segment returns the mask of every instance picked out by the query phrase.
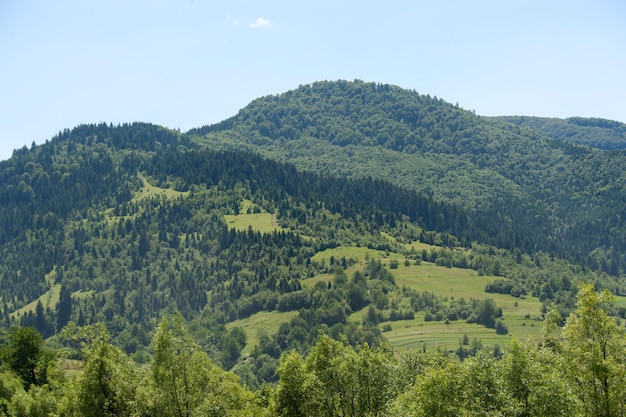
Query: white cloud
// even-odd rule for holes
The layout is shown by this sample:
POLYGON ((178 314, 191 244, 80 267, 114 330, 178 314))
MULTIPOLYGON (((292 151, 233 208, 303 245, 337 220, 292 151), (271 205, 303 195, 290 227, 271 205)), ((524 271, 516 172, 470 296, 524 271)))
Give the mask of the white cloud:
POLYGON ((261 16, 257 18, 255 22, 249 25, 250 28, 255 29, 263 29, 268 28, 272 26, 272 21, 268 20, 261 16))

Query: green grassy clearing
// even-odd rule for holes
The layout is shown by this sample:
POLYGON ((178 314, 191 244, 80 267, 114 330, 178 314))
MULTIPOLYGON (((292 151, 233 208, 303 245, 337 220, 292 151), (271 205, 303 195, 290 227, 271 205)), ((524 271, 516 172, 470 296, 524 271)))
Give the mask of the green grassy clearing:
POLYGON ((503 311, 504 320, 509 329, 509 334, 504 336, 497 335, 494 330, 473 324, 468 324, 461 320, 446 325, 442 322, 424 322, 423 315, 416 315, 416 319, 408 321, 391 323, 393 330, 384 334, 395 347, 417 348, 424 344, 445 348, 458 348, 458 340, 466 333, 470 339, 476 338, 489 345, 495 344, 506 345, 512 336, 523 341, 533 338, 538 339, 541 334, 542 324, 538 319, 542 305, 538 299, 533 297, 517 298, 509 295, 488 293, 484 292, 485 284, 497 278, 490 276, 478 276, 475 271, 469 269, 447 268, 428 263, 406 266, 401 263, 397 269, 391 270, 395 277, 397 286, 405 285, 419 291, 428 291, 440 296, 458 299, 464 297, 468 302, 470 298, 481 299, 492 298, 503 311))
MULTIPOLYGON (((177 191, 171 188, 164 188, 155 186, 149 183, 146 177, 141 174, 138 174, 139 179, 143 182, 142 188, 137 191, 131 200, 131 202, 139 202, 148 198, 157 197, 164 197, 171 200, 180 197, 184 197, 188 196, 189 192, 183 192, 177 191)), ((131 219, 136 216, 114 216, 114 210, 110 208, 103 211, 103 214, 107 216, 107 225, 112 226, 116 219, 131 219)), ((84 219, 83 222, 86 223, 88 219, 84 219)))
POLYGON ((51 288, 45 293, 35 300, 10 314, 12 318, 21 317, 25 314, 31 312, 35 313, 37 304, 40 300, 45 310, 46 308, 54 309, 57 305, 59 301, 60 295, 61 284, 53 284, 51 288))
POLYGON ((229 329, 233 327, 241 327, 246 333, 247 339, 247 343, 241 353, 245 355, 251 353, 253 347, 258 344, 262 333, 265 332, 270 335, 276 333, 281 323, 288 322, 294 317, 298 315, 298 311, 282 312, 273 311, 271 312, 259 312, 247 318, 234 321, 225 325, 229 329))
MULTIPOLYGON (((461 320, 446 324, 442 322, 425 322, 423 314, 418 314, 414 320, 404 320, 391 323, 392 330, 382 333, 392 345, 399 351, 421 349, 425 346, 427 350, 437 349, 448 350, 454 350, 459 347, 460 342, 466 334, 470 340, 476 339, 481 341, 485 347, 497 344, 505 348, 513 337, 519 340, 528 340, 529 337, 522 337, 511 332, 507 335, 497 335, 493 329, 488 329, 483 326, 475 324, 468 324, 461 320)), ((541 324, 528 320, 530 329, 537 329, 540 334, 541 324), (535 327, 530 327, 532 323, 535 327)))
POLYGON ((615 296, 615 305, 619 307, 626 307, 626 296, 615 296))
POLYGON ((82 299, 92 297, 95 293, 95 291, 93 290, 83 291, 84 290, 80 290, 72 293, 72 298, 75 299, 82 299))
POLYGON ((142 188, 136 193, 132 200, 133 202, 137 202, 147 198, 158 196, 162 196, 167 198, 172 199, 183 196, 184 197, 188 195, 188 192, 182 192, 169 188, 163 188, 152 185, 147 180, 143 175, 139 174, 139 178, 142 180, 143 184, 142 188))
POLYGON ((239 231, 246 231, 250 228, 261 233, 271 233, 271 232, 283 230, 277 223, 276 218, 274 214, 263 211, 260 213, 252 213, 248 214, 248 209, 253 207, 255 205, 249 200, 244 200, 240 207, 240 212, 245 214, 231 215, 225 215, 225 221, 229 228, 238 230, 239 231))
MULTIPOLYGON (((367 248, 368 247, 340 246, 335 248, 329 249, 316 253, 311 259, 313 261, 330 263, 331 256, 332 258, 333 256, 336 262, 340 262, 341 258, 345 257, 347 259, 354 259, 360 262, 363 262, 368 259, 385 259, 388 257, 387 252, 379 250, 367 248)), ((401 256, 396 254, 391 254, 388 256, 401 256)))
POLYGON ((37 304, 40 300, 45 310, 47 308, 54 309, 58 303, 60 298, 60 294, 61 284, 55 284, 56 275, 56 271, 54 269, 45 275, 44 279, 47 285, 50 287, 48 291, 30 303, 15 311, 10 314, 12 318, 19 317, 30 312, 35 312, 37 304))

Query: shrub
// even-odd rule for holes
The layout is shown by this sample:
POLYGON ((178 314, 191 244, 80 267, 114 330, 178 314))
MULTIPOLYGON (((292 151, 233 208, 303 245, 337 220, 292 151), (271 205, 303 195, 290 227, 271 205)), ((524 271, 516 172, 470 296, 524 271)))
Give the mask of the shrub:
POLYGON ((500 319, 496 319, 495 322, 495 327, 494 325, 497 334, 501 335, 505 335, 508 334, 508 328, 504 321, 500 319))

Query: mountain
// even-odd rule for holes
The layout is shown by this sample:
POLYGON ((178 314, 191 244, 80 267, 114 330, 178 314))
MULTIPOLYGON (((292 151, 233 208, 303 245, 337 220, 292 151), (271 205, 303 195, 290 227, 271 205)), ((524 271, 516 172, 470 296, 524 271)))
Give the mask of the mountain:
MULTIPOLYGON (((475 115, 445 101, 387 85, 343 81, 314 83, 279 95, 260 98, 224 122, 183 133, 147 123, 83 125, 63 131, 43 145, 20 149, 0 165, 0 415, 432 415, 448 409, 448 414, 613 415, 623 410, 624 329, 613 316, 626 317, 626 310, 604 289, 626 296, 624 248, 624 151, 595 149, 563 140, 544 123, 534 127, 475 115)), ((590 137, 586 126, 571 137, 590 137)))
MULTIPOLYGON (((0 318, 5 327, 17 324, 33 327, 58 344, 68 343, 61 331, 70 321, 82 326, 105 322, 115 343, 139 363, 150 360, 150 340, 163 317, 179 314, 187 321, 194 338, 221 367, 237 369, 251 385, 274 379, 279 356, 290 347, 308 353, 320 332, 354 345, 380 345, 398 321, 406 328, 430 322, 477 326, 503 341, 509 331, 532 335, 532 318, 554 305, 566 316, 574 308, 577 282, 588 281, 622 295, 626 289, 620 278, 626 269, 624 217, 624 152, 600 150, 564 142, 502 120, 481 117, 444 101, 389 85, 341 81, 314 83, 280 95, 258 98, 228 121, 182 133, 148 123, 84 125, 64 130, 41 146, 20 149, 0 165, 0 318), (447 278, 471 289, 472 296, 454 294, 447 278), (257 317, 269 325, 243 330, 257 317)), ((426 342, 415 336, 410 345, 426 342)))
MULTIPOLYGON (((306 312, 307 320, 298 322, 290 343, 276 348, 263 347, 277 359, 282 349, 298 344, 306 352, 321 325, 349 336, 354 344, 364 340, 378 344, 381 330, 371 324, 348 323, 347 318, 379 298, 377 317, 397 320, 413 316, 416 310, 447 308, 443 300, 407 290, 403 293, 379 262, 369 262, 361 278, 336 278, 333 285, 303 289, 302 280, 321 275, 334 274, 361 261, 357 258, 314 260, 315 255, 341 246, 400 253, 415 261, 421 258, 405 246, 418 240, 458 247, 489 238, 460 207, 375 179, 346 179, 300 171, 293 166, 239 151, 214 151, 200 148, 185 136, 158 126, 140 123, 120 126, 87 125, 64 131, 42 146, 20 150, 1 166, 0 217, 2 232, 0 236, 0 294, 3 323, 35 326, 46 338, 58 333, 70 320, 82 326, 105 321, 115 340, 129 354, 145 357, 151 333, 163 315, 178 312, 204 330, 197 335, 225 366, 232 367, 245 343, 223 325, 259 312, 306 312), (266 232, 261 233, 255 222, 241 229, 227 222, 266 220, 266 232), (392 306, 387 299, 392 293, 404 302, 392 306)), ((486 268, 493 262, 485 258, 475 262, 475 268, 486 268)), ((466 320, 477 306, 466 309, 466 320)))
MULTIPOLYGON (((283 161, 288 161, 301 169, 352 178, 373 177, 385 179, 399 186, 418 190, 439 200, 454 203, 474 212, 487 223, 499 223, 503 234, 495 237, 497 246, 509 248, 518 247, 529 253, 541 250, 596 268, 602 264, 615 275, 624 270, 625 237, 621 226, 626 200, 625 152, 621 151, 603 151, 546 136, 546 129, 528 129, 502 119, 481 117, 437 98, 393 86, 358 81, 315 82, 281 94, 259 98, 244 108, 235 116, 221 123, 187 132, 191 140, 203 146, 218 149, 244 149, 283 161)), ((569 119, 569 125, 577 128, 576 138, 588 137, 601 125, 622 129, 617 122, 569 119)))

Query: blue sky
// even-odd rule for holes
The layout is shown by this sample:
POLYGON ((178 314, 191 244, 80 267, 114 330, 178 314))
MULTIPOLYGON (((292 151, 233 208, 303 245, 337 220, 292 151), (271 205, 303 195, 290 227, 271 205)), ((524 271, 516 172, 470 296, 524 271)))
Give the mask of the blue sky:
POLYGON ((0 159, 7 159, 14 148, 46 141, 59 131, 83 123, 144 121, 184 130, 224 120, 258 96, 280 93, 317 80, 356 79, 392 84, 442 98, 483 115, 527 115, 549 117, 601 117, 626 122, 626 3, 622 0, 569 1, 553 0, 400 1, 334 0, 300 1, 101 0, 0 0, 0 159))

